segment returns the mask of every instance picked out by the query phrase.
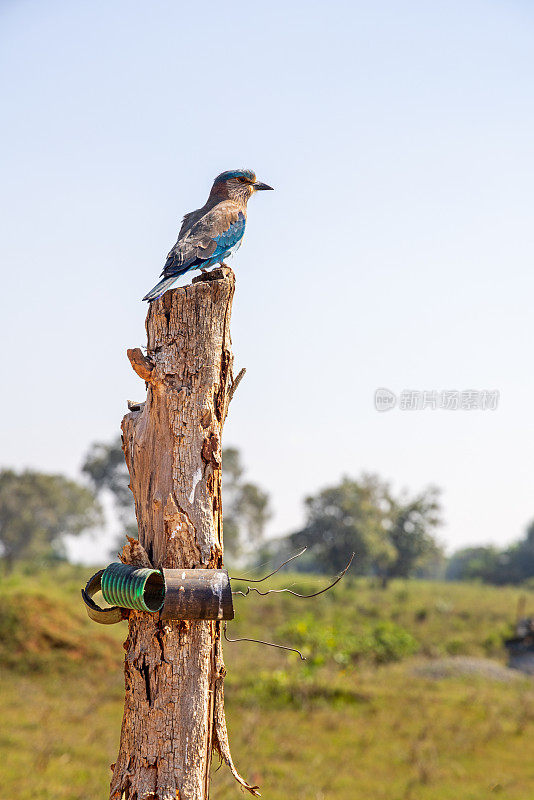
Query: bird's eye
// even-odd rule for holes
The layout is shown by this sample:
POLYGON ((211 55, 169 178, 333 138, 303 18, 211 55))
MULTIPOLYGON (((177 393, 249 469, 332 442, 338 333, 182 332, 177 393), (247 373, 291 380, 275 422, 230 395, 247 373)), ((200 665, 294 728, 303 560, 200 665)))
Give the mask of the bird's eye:
POLYGON ((243 177, 238 177, 237 180, 242 183, 247 183, 247 178, 243 177))

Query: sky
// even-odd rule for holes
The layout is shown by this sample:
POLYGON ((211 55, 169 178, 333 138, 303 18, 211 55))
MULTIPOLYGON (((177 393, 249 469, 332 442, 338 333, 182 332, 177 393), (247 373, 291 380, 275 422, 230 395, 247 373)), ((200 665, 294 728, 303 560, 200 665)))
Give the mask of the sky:
MULTIPOLYGON (((534 175, 534 7, 527 2, 312 1, 184 4, 178 2, 3 0, 0 4, 1 160, 0 213, 2 217, 0 319, 4 346, 0 465, 77 475, 90 444, 117 436, 128 399, 142 400, 145 387, 129 366, 125 349, 145 344, 143 295, 156 281, 184 213, 204 204, 214 177, 222 170, 249 167, 276 190, 251 199, 245 241, 232 263, 238 279, 231 326, 236 369, 248 368, 231 407, 223 444, 240 447, 248 477, 269 491, 274 512, 268 535, 290 533, 304 522, 303 497, 342 478, 375 471, 398 491, 418 492, 430 484, 441 486, 444 524, 438 535, 448 550, 474 543, 506 544, 520 537, 534 516, 533 469, 534 371, 532 365, 534 273, 533 193, 534 175), (499 391, 496 410, 374 408, 376 388, 401 392, 499 391)), ((98 561, 110 544, 103 537, 80 541, 73 555, 98 561)))

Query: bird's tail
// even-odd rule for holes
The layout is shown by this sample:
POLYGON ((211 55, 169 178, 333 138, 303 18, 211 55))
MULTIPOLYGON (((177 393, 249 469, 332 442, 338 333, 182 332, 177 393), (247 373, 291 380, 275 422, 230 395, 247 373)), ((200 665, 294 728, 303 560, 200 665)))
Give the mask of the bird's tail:
POLYGON ((164 278, 157 283, 143 298, 144 301, 148 301, 150 302, 157 299, 163 295, 179 277, 178 274, 170 277, 164 278))

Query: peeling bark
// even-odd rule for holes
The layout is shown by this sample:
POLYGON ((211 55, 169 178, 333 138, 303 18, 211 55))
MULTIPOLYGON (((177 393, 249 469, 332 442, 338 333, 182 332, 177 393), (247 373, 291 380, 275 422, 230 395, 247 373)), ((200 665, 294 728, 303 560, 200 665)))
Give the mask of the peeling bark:
MULTIPOLYGON (((128 352, 134 371, 149 384, 146 403, 122 419, 123 447, 130 475, 139 531, 139 542, 129 540, 120 556, 124 562, 170 568, 221 568, 223 560, 220 443, 233 380, 229 325, 235 281, 232 270, 222 267, 187 287, 171 291, 150 305, 146 324, 148 341, 146 357, 137 349, 128 352)), ((213 748, 219 753, 241 785, 255 795, 259 792, 240 777, 232 763, 227 738, 222 684, 224 675, 220 623, 210 621, 162 622, 158 615, 130 611, 129 632, 125 647, 125 703, 119 752, 111 783, 110 800, 207 800, 209 793, 209 770, 213 748)))
POLYGON ((143 354, 140 348, 127 349, 127 355, 130 361, 132 367, 139 377, 148 382, 151 378, 154 364, 143 354))

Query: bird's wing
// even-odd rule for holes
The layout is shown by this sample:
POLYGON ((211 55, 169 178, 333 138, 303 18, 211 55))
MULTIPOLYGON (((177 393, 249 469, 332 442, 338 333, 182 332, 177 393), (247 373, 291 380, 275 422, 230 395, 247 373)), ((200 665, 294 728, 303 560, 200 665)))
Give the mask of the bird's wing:
POLYGON ((243 235, 246 222, 246 218, 243 210, 230 201, 224 201, 211 208, 192 225, 185 230, 183 225, 177 242, 168 255, 162 274, 166 277, 182 274, 188 270, 197 266, 210 259, 222 258, 225 253, 239 242, 243 235))

